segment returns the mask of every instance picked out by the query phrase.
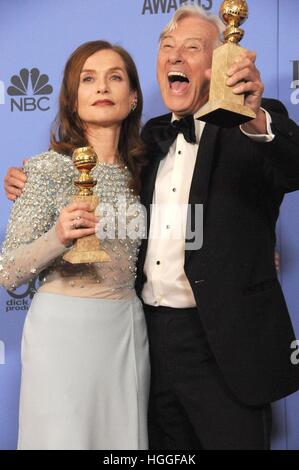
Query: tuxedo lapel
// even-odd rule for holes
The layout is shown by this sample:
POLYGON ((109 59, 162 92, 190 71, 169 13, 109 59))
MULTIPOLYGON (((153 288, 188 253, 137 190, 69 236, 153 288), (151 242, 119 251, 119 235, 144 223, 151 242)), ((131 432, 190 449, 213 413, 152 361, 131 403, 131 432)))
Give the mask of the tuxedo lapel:
POLYGON ((154 190, 155 188, 155 184, 157 173, 159 166, 161 158, 156 157, 150 167, 147 167, 145 175, 143 179, 143 184, 142 193, 141 200, 142 198, 142 203, 145 207, 147 211, 147 230, 149 233, 150 221, 150 207, 152 203, 154 190))
MULTIPOLYGON (((217 139, 220 129, 218 126, 211 124, 206 124, 203 131, 200 142, 195 165, 193 176, 191 184, 188 203, 192 206, 196 204, 203 204, 203 213, 205 216, 205 209, 207 202, 210 178, 215 151, 217 139)), ((185 263, 188 260, 192 251, 187 249, 185 252, 185 263)), ((195 225, 191 224, 189 210, 188 212, 188 217, 187 221, 188 227, 195 225)))
POLYGON ((141 198, 142 204, 146 207, 147 213, 147 233, 149 233, 150 223, 150 206, 152 202, 158 168, 161 160, 166 156, 168 149, 164 152, 162 150, 160 145, 156 143, 155 128, 160 123, 165 121, 167 122, 171 122, 171 113, 151 120, 148 124, 144 126, 141 136, 147 147, 148 151, 148 165, 145 167, 142 179, 141 198))
MULTIPOLYGON (((191 184, 188 203, 192 206, 196 204, 203 204, 204 210, 207 201, 210 177, 217 139, 220 128, 212 124, 206 124, 201 137, 195 166, 191 184)), ((139 258, 142 267, 145 260, 148 243, 148 238, 150 227, 150 207, 152 202, 157 173, 161 159, 166 157, 159 148, 150 146, 149 157, 149 164, 145 169, 142 181, 141 201, 146 209, 147 227, 147 238, 142 241, 139 258)), ((143 137, 146 143, 152 143, 151 134, 151 127, 146 127, 143 137)), ((189 250, 185 252, 185 261, 187 261, 192 251, 189 250)), ((171 120, 171 114, 162 117, 171 120)), ((188 212, 188 218, 187 222, 191 227, 189 218, 190 214, 188 212)), ((158 118, 153 121, 158 122, 158 118)))
POLYGON ((220 128, 217 126, 210 124, 206 124, 202 134, 198 150, 193 176, 192 178, 189 196, 189 204, 205 204, 207 199, 210 176, 217 138, 220 128))
POLYGON ((145 167, 144 172, 142 179, 141 202, 144 207, 146 211, 146 238, 142 240, 139 257, 139 262, 142 267, 144 265, 148 243, 148 240, 150 228, 150 223, 151 207, 155 186, 156 178, 160 162, 164 158, 166 154, 162 153, 161 149, 156 146, 149 146, 149 164, 145 167))

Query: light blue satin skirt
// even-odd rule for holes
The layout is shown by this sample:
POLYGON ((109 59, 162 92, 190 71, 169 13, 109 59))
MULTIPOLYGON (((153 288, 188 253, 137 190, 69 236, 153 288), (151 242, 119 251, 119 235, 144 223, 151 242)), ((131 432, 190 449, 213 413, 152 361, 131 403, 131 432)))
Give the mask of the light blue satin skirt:
POLYGON ((150 374, 147 331, 141 303, 136 296, 129 300, 109 300, 72 297, 47 293, 36 293, 25 321, 22 342, 22 377, 21 386, 18 449, 148 449, 147 427, 147 414, 150 374))

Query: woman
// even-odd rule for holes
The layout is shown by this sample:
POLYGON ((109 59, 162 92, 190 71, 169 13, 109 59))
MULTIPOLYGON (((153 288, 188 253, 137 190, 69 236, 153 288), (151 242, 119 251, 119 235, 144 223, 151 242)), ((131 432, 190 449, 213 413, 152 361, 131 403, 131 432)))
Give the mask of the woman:
POLYGON ((18 449, 147 449, 147 411, 149 380, 149 364, 146 328, 141 304, 134 291, 135 265, 139 244, 138 231, 141 224, 137 224, 135 236, 123 235, 103 239, 100 244, 110 257, 110 262, 74 265, 64 261, 62 257, 76 239, 95 233, 99 221, 87 203, 70 202, 74 191, 74 180, 78 175, 70 157, 77 147, 92 146, 98 157, 98 162, 92 173, 97 182, 94 192, 106 206, 112 207, 114 222, 124 215, 125 208, 134 207, 125 218, 126 226, 140 220, 142 212, 138 199, 139 177, 143 152, 139 137, 139 130, 142 107, 142 95, 135 65, 129 54, 121 48, 102 41, 94 41, 82 45, 73 53, 66 64, 60 96, 60 107, 57 120, 57 130, 52 132, 50 150, 31 159, 25 164, 26 184, 24 191, 13 206, 0 260, 0 284, 7 289, 14 288, 39 274, 41 284, 33 300, 25 322, 22 343, 22 371, 18 449))

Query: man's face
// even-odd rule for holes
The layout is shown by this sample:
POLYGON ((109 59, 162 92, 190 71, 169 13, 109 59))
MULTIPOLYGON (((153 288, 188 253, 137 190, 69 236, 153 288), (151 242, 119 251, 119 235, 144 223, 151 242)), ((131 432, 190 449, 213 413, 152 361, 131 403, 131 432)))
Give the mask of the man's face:
POLYGON ((207 102, 209 94, 209 70, 211 67, 213 49, 218 36, 218 32, 216 26, 196 16, 189 16, 181 19, 178 23, 177 28, 167 34, 162 38, 158 54, 157 69, 157 77, 162 97, 165 104, 168 109, 180 117, 189 114, 193 114, 202 106, 207 102))

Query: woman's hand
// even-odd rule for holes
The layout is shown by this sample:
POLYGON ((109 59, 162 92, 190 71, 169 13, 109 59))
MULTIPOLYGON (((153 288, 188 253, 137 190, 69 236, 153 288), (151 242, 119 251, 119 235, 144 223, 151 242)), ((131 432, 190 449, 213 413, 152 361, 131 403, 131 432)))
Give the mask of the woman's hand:
POLYGON ((9 168, 6 175, 4 179, 4 188, 7 198, 12 201, 15 201, 21 194, 26 182, 26 177, 24 173, 21 168, 18 168, 13 167, 9 168))
POLYGON ((90 235, 95 234, 97 224, 99 220, 94 214, 90 204, 81 202, 74 202, 61 210, 60 215, 56 223, 55 230, 56 228, 56 234, 60 242, 66 246, 68 246, 72 241, 90 235))

